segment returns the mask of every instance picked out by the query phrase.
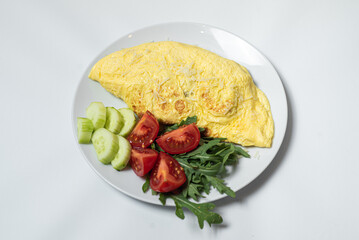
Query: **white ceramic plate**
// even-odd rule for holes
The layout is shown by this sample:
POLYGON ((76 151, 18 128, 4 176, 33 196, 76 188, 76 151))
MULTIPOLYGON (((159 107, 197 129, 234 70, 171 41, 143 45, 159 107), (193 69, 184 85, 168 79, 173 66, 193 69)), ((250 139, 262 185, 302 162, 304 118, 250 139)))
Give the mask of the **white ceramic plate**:
MULTIPOLYGON (((226 58, 234 60, 247 68, 251 74, 256 85, 265 93, 269 100, 275 125, 275 133, 272 148, 247 148, 252 157, 249 159, 241 158, 238 165, 230 170, 231 174, 225 179, 229 186, 236 192, 248 184, 261 174, 274 158, 279 149, 285 134, 287 122, 287 104, 285 92, 281 81, 277 73, 271 64, 259 51, 242 39, 233 34, 218 28, 206 25, 193 23, 166 23, 145 28, 131 33, 121 38, 112 44, 96 57, 86 70, 78 86, 73 104, 73 113, 72 120, 74 133, 77 140, 76 117, 85 117, 85 111, 88 105, 94 101, 98 101, 102 102, 107 106, 111 106, 118 108, 127 106, 124 102, 109 93, 96 82, 91 80, 87 77, 92 66, 103 57, 113 52, 147 42, 170 40, 196 45, 216 53, 226 58)), ((128 168, 120 172, 113 169, 111 165, 104 165, 97 160, 96 154, 92 145, 79 144, 79 147, 86 160, 96 173, 115 188, 128 195, 139 200, 155 204, 160 204, 157 196, 152 196, 150 191, 145 194, 141 191, 144 180, 133 173, 132 169, 128 168)), ((220 199, 226 196, 218 193, 216 190, 212 190, 209 196, 201 200, 201 202, 208 202, 220 199)), ((173 205, 174 202, 168 201, 168 205, 173 205)))

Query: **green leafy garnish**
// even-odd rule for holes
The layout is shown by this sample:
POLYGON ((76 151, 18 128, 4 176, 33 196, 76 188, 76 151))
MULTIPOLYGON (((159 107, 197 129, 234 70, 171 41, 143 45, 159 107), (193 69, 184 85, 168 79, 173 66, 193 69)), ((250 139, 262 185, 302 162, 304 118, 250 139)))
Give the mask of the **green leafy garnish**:
MULTIPOLYGON (((159 195, 159 199, 164 206, 167 198, 172 198, 176 206, 176 214, 179 218, 184 219, 183 207, 187 208, 197 216, 200 228, 202 229, 204 225, 204 221, 207 221, 209 225, 222 223, 223 219, 220 215, 211 211, 216 206, 212 203, 196 203, 189 200, 190 198, 197 202, 201 198, 205 198, 204 194, 209 194, 212 187, 222 194, 225 194, 233 198, 235 197, 235 192, 228 186, 222 178, 226 172, 226 166, 237 164, 240 156, 248 158, 251 156, 240 147, 231 143, 225 142, 226 138, 214 138, 202 136, 198 147, 194 150, 185 154, 172 155, 179 163, 183 168, 185 172, 187 180, 179 194, 169 193, 159 195)), ((162 132, 163 133, 175 130, 184 125, 192 124, 197 122, 197 117, 193 116, 186 119, 177 124, 165 127, 162 132)), ((149 179, 147 178, 142 188, 145 193, 149 188, 149 179)), ((158 151, 163 151, 156 143, 152 143, 151 148, 158 151)), ((206 129, 200 129, 201 133, 206 129)))
POLYGON ((160 151, 164 152, 164 150, 156 143, 152 143, 150 146, 152 147, 150 148, 159 152, 162 152, 160 151))
POLYGON ((142 187, 142 190, 144 193, 148 191, 150 187, 150 180, 148 175, 146 178, 146 180, 142 187))
POLYGON ((206 177, 207 179, 210 184, 215 188, 222 194, 224 193, 233 198, 235 198, 235 193, 234 191, 224 184, 224 180, 215 177, 207 176, 206 177))
POLYGON ((204 221, 208 221, 207 222, 211 227, 211 224, 219 224, 223 222, 223 221, 222 217, 218 214, 210 211, 211 210, 216 206, 212 203, 195 203, 190 201, 182 195, 172 195, 160 194, 160 200, 163 205, 165 205, 166 201, 167 198, 171 198, 174 202, 176 207, 176 214, 180 219, 184 219, 185 218, 183 210, 183 206, 189 210, 194 213, 197 217, 200 228, 203 229, 204 225, 204 221))
POLYGON ((198 122, 197 121, 197 116, 192 116, 194 117, 189 117, 185 120, 182 120, 179 124, 175 124, 170 126, 165 127, 163 132, 167 132, 175 130, 184 125, 188 125, 194 123, 198 122))

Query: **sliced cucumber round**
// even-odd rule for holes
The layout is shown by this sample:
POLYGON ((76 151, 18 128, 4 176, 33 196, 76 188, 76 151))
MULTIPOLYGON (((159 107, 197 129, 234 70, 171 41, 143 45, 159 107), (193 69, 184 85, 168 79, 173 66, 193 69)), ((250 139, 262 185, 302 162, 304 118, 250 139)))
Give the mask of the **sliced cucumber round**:
POLYGON ((86 114, 87 118, 91 120, 93 124, 95 130, 104 127, 106 120, 106 109, 103 103, 99 102, 92 102, 86 110, 86 114))
POLYGON ((78 142, 82 144, 90 143, 91 137, 94 130, 94 128, 91 120, 90 119, 78 117, 77 120, 78 139, 78 142))
POLYGON ((119 171, 125 168, 127 165, 130 159, 131 153, 131 146, 128 140, 120 136, 118 136, 119 142, 119 150, 117 154, 111 163, 114 169, 119 170, 119 171))
POLYGON ((121 133, 120 132, 121 130, 124 125, 124 120, 122 116, 119 111, 112 107, 107 107, 106 110, 106 119, 105 128, 114 133, 115 134, 121 133))
POLYGON ((100 128, 94 131, 92 138, 92 142, 96 151, 98 159, 103 163, 105 164, 109 164, 115 157, 118 152, 119 148, 119 139, 117 135, 116 135, 104 128, 100 128))
POLYGON ((124 125, 119 133, 119 135, 125 137, 129 135, 133 129, 136 123, 136 119, 134 113, 131 109, 127 108, 120 108, 122 109, 118 109, 118 110, 123 117, 124 121, 124 125))

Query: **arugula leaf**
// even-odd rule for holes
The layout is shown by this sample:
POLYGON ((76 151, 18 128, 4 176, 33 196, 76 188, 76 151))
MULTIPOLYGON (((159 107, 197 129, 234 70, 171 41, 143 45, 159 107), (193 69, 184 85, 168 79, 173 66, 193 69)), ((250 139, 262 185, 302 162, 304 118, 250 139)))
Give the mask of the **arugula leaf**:
POLYGON ((153 142, 150 146, 152 150, 156 150, 156 144, 154 143, 153 142))
POLYGON ((209 149, 214 146, 220 143, 222 141, 218 139, 216 139, 204 144, 193 151, 180 156, 187 157, 189 157, 198 155, 202 155, 206 153, 208 149, 209 149))
MULTIPOLYGON (((189 200, 189 197, 198 202, 199 198, 204 198, 203 193, 209 194, 212 187, 222 194, 226 194, 234 199, 236 193, 224 183, 226 182, 221 178, 226 170, 225 166, 237 164, 239 156, 249 158, 250 156, 244 149, 232 143, 224 142, 227 138, 214 138, 201 136, 199 147, 193 151, 186 153, 176 155, 172 155, 184 169, 187 178, 186 185, 182 186, 182 191, 178 196, 174 193, 159 193, 159 200, 165 206, 167 198, 173 198, 176 208, 176 214, 180 219, 185 219, 183 208, 187 208, 197 216, 200 228, 202 229, 204 225, 204 221, 207 221, 209 225, 214 224, 222 223, 223 219, 219 214, 210 211, 216 206, 212 203, 196 203, 189 200)), ((193 116, 186 119, 177 124, 170 126, 164 126, 162 133, 175 130, 182 126, 197 122, 197 117, 193 116)), ((144 185, 143 183, 142 189, 145 193, 150 187, 148 176, 144 185)), ((156 142, 151 144, 151 148, 158 151, 163 151, 156 142)), ((158 193, 151 189, 154 196, 158 193)), ((202 133, 206 129, 200 129, 202 133)))
POLYGON ((201 229, 203 229, 204 225, 204 221, 207 221, 209 225, 214 224, 219 224, 223 222, 223 218, 218 214, 210 211, 211 210, 216 206, 212 203, 195 203, 190 201, 185 197, 182 195, 173 195, 175 194, 170 195, 161 193, 159 199, 164 206, 166 203, 167 198, 171 198, 174 201, 176 208, 175 212, 176 216, 180 218, 180 219, 184 219, 185 217, 183 209, 184 207, 191 211, 191 212, 197 216, 198 222, 201 229))
POLYGON ((185 218, 184 213, 182 207, 178 201, 175 201, 176 210, 175 212, 176 216, 180 218, 180 219, 184 219, 185 218))
POLYGON ((243 157, 250 158, 250 155, 240 147, 239 146, 235 146, 236 153, 243 156, 243 157))
POLYGON ((202 137, 203 140, 209 142, 207 141, 215 140, 219 140, 223 141, 227 139, 225 138, 220 138, 206 137, 202 137))
POLYGON ((146 180, 142 187, 142 190, 144 193, 148 191, 150 187, 150 180, 148 176, 147 175, 146 180))
POLYGON ((165 205, 166 203, 167 196, 165 194, 161 193, 160 192, 160 196, 159 199, 162 204, 165 205))
POLYGON ((198 128, 200 132, 201 133, 205 132, 206 129, 204 128, 198 127, 198 128))
MULTIPOLYGON (((187 117, 187 119, 186 120, 182 120, 179 124, 176 124, 166 127, 165 126, 164 133, 167 132, 175 130, 184 125, 188 125, 194 123, 198 122, 197 121, 197 116, 193 116, 191 117, 187 117)), ((206 130, 202 128, 201 130, 203 131, 206 130)))
POLYGON ((221 163, 219 163, 212 165, 205 166, 201 165, 199 165, 196 163, 189 163, 186 159, 176 158, 175 158, 180 164, 184 169, 187 176, 195 172, 196 171, 199 173, 207 175, 214 176, 218 173, 221 167, 221 163))
POLYGON ((215 188, 222 194, 224 193, 233 198, 235 198, 235 192, 227 186, 224 184, 224 180, 214 177, 210 176, 206 176, 207 179, 210 184, 215 188))
POLYGON ((237 154, 234 154, 230 155, 226 162, 226 165, 233 165, 237 164, 239 159, 238 160, 238 156, 237 154))
POLYGON ((182 120, 178 126, 180 127, 180 126, 184 125, 188 125, 194 123, 198 122, 197 121, 197 116, 193 116, 191 117, 187 117, 187 118, 186 120, 182 120))
POLYGON ((186 189, 186 194, 190 197, 197 201, 198 201, 199 196, 200 197, 205 197, 203 196, 202 196, 200 192, 203 187, 203 185, 201 184, 190 183, 190 185, 189 183, 186 189))
POLYGON ((164 152, 164 150, 155 142, 150 145, 152 147, 150 148, 159 152, 162 152, 160 151, 164 152))
POLYGON ((208 139, 202 145, 192 152, 172 156, 180 163, 180 165, 183 167, 187 177, 187 186, 184 190, 183 195, 186 197, 190 197, 198 202, 198 197, 203 197, 201 192, 209 193, 211 185, 220 192, 226 194, 231 197, 235 197, 234 191, 224 184, 224 180, 218 178, 225 170, 225 165, 235 164, 238 160, 238 153, 240 148, 230 143, 225 143, 220 139, 208 139))
POLYGON ((208 195, 210 193, 211 183, 210 185, 206 177, 202 176, 203 191, 208 195))
MULTIPOLYGON (((250 155, 244 150, 240 147, 235 145, 236 144, 230 143, 223 143, 226 145, 233 145, 237 154, 240 155, 244 156, 242 157, 250 158, 250 155)), ((200 139, 204 142, 209 142, 213 140, 219 140, 223 141, 227 139, 225 138, 217 138, 207 137, 203 137, 200 139)))
POLYGON ((198 222, 201 229, 203 229, 204 225, 204 221, 207 221, 209 225, 214 224, 219 224, 223 222, 223 221, 222 217, 218 214, 210 211, 208 210, 212 210, 216 206, 212 203, 199 203, 201 204, 190 202, 188 199, 181 195, 170 195, 170 197, 174 200, 176 207, 176 214, 179 218, 184 219, 183 207, 187 208, 197 216, 198 222))
POLYGON ((235 153, 235 149, 233 144, 231 144, 229 148, 225 148, 227 149, 223 151, 221 151, 220 155, 224 157, 223 158, 220 172, 223 172, 227 161, 232 154, 235 153))
POLYGON ((198 172, 199 172, 207 176, 214 176, 218 174, 221 168, 222 163, 218 163, 216 164, 211 166, 203 167, 202 166, 198 168, 198 172))

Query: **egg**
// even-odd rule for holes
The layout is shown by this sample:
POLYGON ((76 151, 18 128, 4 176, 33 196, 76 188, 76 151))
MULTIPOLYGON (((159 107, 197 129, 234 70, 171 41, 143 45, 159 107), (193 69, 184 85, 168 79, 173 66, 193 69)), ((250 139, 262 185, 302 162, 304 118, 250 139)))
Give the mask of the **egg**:
POLYGON ((197 115, 197 125, 206 129, 206 136, 226 138, 227 141, 247 146, 271 147, 274 131, 274 125, 269 102, 264 93, 256 87, 250 74, 247 69, 234 61, 222 57, 214 53, 199 47, 172 41, 145 43, 140 45, 115 52, 103 58, 92 67, 89 78, 99 82, 107 91, 124 100, 128 106, 140 116, 148 110, 161 122, 165 124, 173 124, 192 116, 197 115))

